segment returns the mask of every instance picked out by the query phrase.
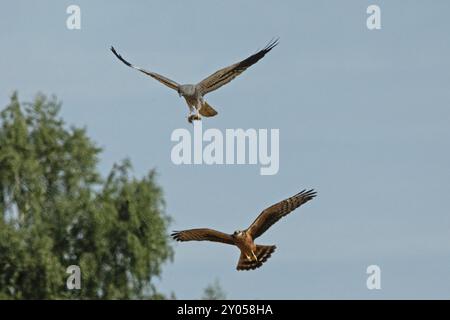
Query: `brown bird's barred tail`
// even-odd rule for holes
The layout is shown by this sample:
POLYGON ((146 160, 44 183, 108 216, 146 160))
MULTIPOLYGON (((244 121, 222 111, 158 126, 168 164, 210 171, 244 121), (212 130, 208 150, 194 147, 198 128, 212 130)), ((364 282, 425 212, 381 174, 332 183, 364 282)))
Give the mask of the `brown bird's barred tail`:
POLYGON ((212 117, 218 114, 218 112, 205 101, 204 101, 201 109, 200 110, 200 114, 203 116, 208 117, 212 117))
POLYGON ((257 258, 257 260, 254 259, 254 257, 251 257, 251 260, 248 260, 246 256, 242 253, 241 254, 236 268, 238 271, 245 270, 252 270, 256 269, 260 267, 269 259, 276 248, 276 246, 256 245, 256 250, 255 254, 257 258))

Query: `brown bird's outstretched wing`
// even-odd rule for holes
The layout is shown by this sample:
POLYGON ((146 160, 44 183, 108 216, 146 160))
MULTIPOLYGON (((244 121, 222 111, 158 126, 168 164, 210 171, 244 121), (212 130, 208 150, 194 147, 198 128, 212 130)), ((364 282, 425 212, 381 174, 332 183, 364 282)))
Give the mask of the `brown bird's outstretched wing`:
POLYGON ((197 87, 203 96, 204 95, 215 90, 228 83, 262 58, 278 44, 278 39, 273 40, 264 48, 246 59, 217 71, 203 80, 197 84, 197 87))
POLYGON ((174 231, 171 235, 175 240, 180 241, 211 241, 224 243, 234 245, 235 243, 233 238, 231 235, 224 233, 211 229, 203 228, 198 229, 193 229, 181 231, 174 231))
POLYGON ((124 59, 121 55, 117 53, 113 46, 112 48, 111 46, 111 50, 116 57, 126 65, 129 67, 133 68, 157 80, 167 86, 175 90, 177 90, 179 85, 178 83, 161 75, 141 68, 133 65, 129 62, 124 59))
POLYGON ((304 190, 297 194, 280 202, 279 202, 264 210, 262 212, 251 225, 247 230, 252 237, 254 239, 260 236, 268 229, 280 219, 288 214, 303 204, 314 198, 316 196, 316 192, 312 189, 308 191, 304 190))

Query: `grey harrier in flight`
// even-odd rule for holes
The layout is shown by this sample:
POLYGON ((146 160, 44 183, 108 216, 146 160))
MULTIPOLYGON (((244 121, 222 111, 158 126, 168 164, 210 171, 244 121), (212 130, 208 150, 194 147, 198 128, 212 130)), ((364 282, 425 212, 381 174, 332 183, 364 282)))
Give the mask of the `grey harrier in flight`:
POLYGON ((312 188, 311 190, 304 190, 293 196, 275 204, 264 210, 246 230, 242 231, 236 231, 232 234, 227 234, 211 229, 204 228, 198 229, 193 229, 181 231, 174 231, 171 235, 176 241, 210 241, 223 243, 237 246, 241 252, 236 269, 239 270, 253 270, 262 266, 276 249, 275 245, 256 245, 253 240, 260 236, 268 229, 280 219, 303 204, 313 199, 317 194, 312 188))
POLYGON ((112 46, 111 49, 115 56, 126 65, 130 67, 138 70, 149 76, 150 76, 172 89, 176 90, 181 98, 182 95, 185 99, 189 108, 188 122, 192 122, 194 120, 201 120, 201 116, 210 117, 217 115, 217 111, 208 104, 204 99, 205 95, 215 90, 228 83, 262 58, 279 43, 277 38, 276 40, 272 41, 264 48, 256 53, 241 61, 219 70, 196 84, 180 84, 161 75, 138 67, 125 60, 112 46))

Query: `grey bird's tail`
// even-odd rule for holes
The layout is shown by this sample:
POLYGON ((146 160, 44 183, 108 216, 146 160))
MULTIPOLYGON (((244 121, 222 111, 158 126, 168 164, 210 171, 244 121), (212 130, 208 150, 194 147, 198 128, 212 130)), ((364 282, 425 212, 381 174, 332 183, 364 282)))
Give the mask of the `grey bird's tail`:
POLYGON ((256 245, 256 250, 255 254, 257 258, 255 261, 253 257, 252 256, 250 261, 245 255, 246 254, 241 253, 236 269, 239 271, 244 270, 253 270, 260 267, 269 259, 276 248, 276 246, 272 245, 271 246, 263 245, 256 245))
POLYGON ((201 109, 200 110, 200 114, 203 116, 208 117, 212 117, 218 114, 218 112, 205 101, 204 101, 201 109))

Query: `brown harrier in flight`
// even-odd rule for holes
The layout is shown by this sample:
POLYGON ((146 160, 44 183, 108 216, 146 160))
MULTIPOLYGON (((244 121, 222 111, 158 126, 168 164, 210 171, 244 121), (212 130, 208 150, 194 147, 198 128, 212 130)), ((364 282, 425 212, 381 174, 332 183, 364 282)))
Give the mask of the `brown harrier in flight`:
POLYGON ((260 267, 269 258, 277 246, 259 245, 254 244, 254 239, 260 236, 270 227, 280 219, 285 216, 298 207, 312 199, 316 196, 316 192, 312 189, 307 191, 305 190, 289 198, 275 204, 264 210, 246 230, 242 231, 236 231, 232 234, 227 234, 211 229, 201 228, 203 229, 193 229, 181 231, 176 231, 170 235, 177 241, 200 241, 204 240, 224 243, 237 246, 241 252, 237 266, 237 270, 252 270, 260 267))
POLYGON ((205 95, 215 90, 228 83, 262 58, 278 44, 278 38, 277 40, 272 41, 264 48, 256 53, 241 61, 219 70, 196 84, 180 84, 161 75, 135 66, 127 61, 111 46, 111 50, 116 57, 126 65, 130 67, 138 70, 151 77, 152 77, 165 85, 177 91, 180 97, 183 96, 185 99, 189 108, 188 122, 192 122, 194 120, 201 120, 201 116, 210 117, 217 115, 217 111, 208 104, 204 99, 205 95))

